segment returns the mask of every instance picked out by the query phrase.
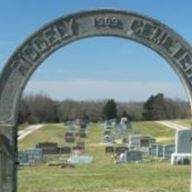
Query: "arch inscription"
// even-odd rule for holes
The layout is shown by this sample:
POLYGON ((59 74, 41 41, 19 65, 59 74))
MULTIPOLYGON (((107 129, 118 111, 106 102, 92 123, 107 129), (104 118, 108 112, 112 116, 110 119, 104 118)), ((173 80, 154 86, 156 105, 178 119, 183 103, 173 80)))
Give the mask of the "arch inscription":
MULTIPOLYGON (((32 74, 41 63, 51 54, 58 49, 76 40, 93 36, 116 36, 127 39, 133 40, 146 46, 152 49, 159 54, 170 64, 177 74, 182 82, 191 103, 192 103, 192 48, 186 41, 175 32, 165 25, 153 19, 137 14, 124 11, 116 10, 100 9, 102 10, 95 10, 82 12, 59 18, 43 27, 27 39, 14 53, 8 61, 1 74, 0 81, 0 134, 4 135, 9 141, 8 147, 12 146, 15 152, 12 162, 9 166, 9 177, 3 180, 7 182, 1 183, 1 177, 0 180, 0 191, 5 192, 16 192, 16 166, 15 161, 16 147, 16 124, 19 100, 24 88, 32 74)), ((0 173, 0 175, 5 176, 4 173, 0 173)))

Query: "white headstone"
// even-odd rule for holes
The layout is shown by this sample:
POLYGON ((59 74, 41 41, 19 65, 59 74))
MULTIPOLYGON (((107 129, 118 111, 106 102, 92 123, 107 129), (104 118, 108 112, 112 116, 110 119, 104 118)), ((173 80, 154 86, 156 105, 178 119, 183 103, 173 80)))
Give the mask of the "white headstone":
POLYGON ((140 139, 141 135, 130 135, 129 138, 129 147, 137 149, 141 148, 140 147, 140 139))
POLYGON ((192 135, 192 130, 190 129, 184 129, 180 130, 177 130, 175 140, 176 150, 175 148, 175 153, 191 153, 191 140, 190 142, 192 135))

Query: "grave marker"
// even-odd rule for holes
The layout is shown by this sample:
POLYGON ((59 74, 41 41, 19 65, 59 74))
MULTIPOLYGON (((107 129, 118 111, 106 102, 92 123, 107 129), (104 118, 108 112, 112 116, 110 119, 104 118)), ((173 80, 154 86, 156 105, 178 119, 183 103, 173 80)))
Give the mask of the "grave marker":
POLYGON ((70 154, 71 152, 71 147, 66 147, 68 146, 59 148, 59 153, 62 154, 70 154))
POLYGON ((37 163, 41 163, 43 160, 43 150, 41 149, 29 149, 27 150, 19 151, 18 156, 18 161, 20 165, 29 165, 37 163))
POLYGON ((40 142, 42 143, 38 143, 36 146, 36 148, 41 148, 43 152, 43 154, 57 154, 59 151, 58 144, 53 142, 40 142))
POLYGON ((114 151, 114 147, 112 146, 106 146, 105 149, 105 153, 113 153, 114 151))
POLYGON ((127 160, 128 162, 133 161, 141 161, 143 159, 142 152, 140 151, 128 151, 127 154, 127 160))
POLYGON ((175 152, 175 144, 167 144, 163 146, 163 158, 167 159, 168 157, 170 159, 172 154, 175 152))
POLYGON ((175 145, 176 145, 175 153, 191 153, 191 140, 190 142, 192 135, 192 130, 190 129, 184 129, 180 130, 177 130, 175 138, 175 143, 176 141, 175 145))

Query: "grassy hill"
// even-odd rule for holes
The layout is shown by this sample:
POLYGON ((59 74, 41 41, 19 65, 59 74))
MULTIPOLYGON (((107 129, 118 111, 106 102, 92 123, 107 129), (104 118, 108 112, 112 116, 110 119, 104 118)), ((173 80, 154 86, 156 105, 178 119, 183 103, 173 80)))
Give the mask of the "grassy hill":
POLYGON ((177 119, 172 122, 174 122, 187 127, 192 127, 192 119, 177 119))
MULTIPOLYGON (((102 140, 103 132, 102 128, 96 124, 92 124, 89 129, 89 136, 86 140, 86 154, 94 156, 94 161, 92 164, 84 165, 79 165, 74 168, 68 168, 62 169, 59 167, 49 167, 45 164, 19 168, 18 179, 19 183, 18 188, 18 192, 99 192, 97 191, 106 192, 162 192, 166 191, 173 192, 185 192, 189 189, 190 167, 188 166, 171 166, 167 161, 156 161, 154 160, 150 162, 137 164, 133 163, 121 165, 115 164, 111 154, 105 154, 104 149, 105 147, 102 140)), ((67 129, 62 125, 47 124, 41 129, 35 132, 19 143, 19 148, 24 149, 32 147, 37 143, 41 141, 49 141, 58 142, 60 146, 64 146, 64 133, 67 129)), ((174 136, 174 131, 152 122, 135 122, 133 126, 134 131, 138 133, 149 134, 158 138, 166 138, 171 141, 174 136)))
POLYGON ((133 124, 133 128, 134 132, 141 134, 151 135, 152 136, 156 138, 158 143, 170 143, 174 141, 175 133, 176 132, 172 129, 170 129, 165 126, 158 124, 154 122, 146 121, 142 122, 134 122, 133 124))

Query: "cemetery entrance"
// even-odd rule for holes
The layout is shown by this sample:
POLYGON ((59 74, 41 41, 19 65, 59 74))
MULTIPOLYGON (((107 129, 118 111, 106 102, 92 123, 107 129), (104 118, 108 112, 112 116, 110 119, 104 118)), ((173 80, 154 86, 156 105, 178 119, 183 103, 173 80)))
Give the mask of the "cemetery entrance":
POLYGON ((32 74, 41 63, 51 54, 58 49, 76 40, 93 36, 115 36, 136 41, 152 49, 160 55, 170 64, 177 74, 182 82, 188 96, 190 103, 192 103, 192 47, 186 42, 176 33, 168 27, 161 23, 153 19, 137 14, 124 11, 114 10, 97 10, 81 12, 62 17, 46 25, 31 36, 18 48, 10 58, 4 68, 0 78, 0 192, 17 192, 17 131, 16 126, 19 102, 24 88, 32 74))

